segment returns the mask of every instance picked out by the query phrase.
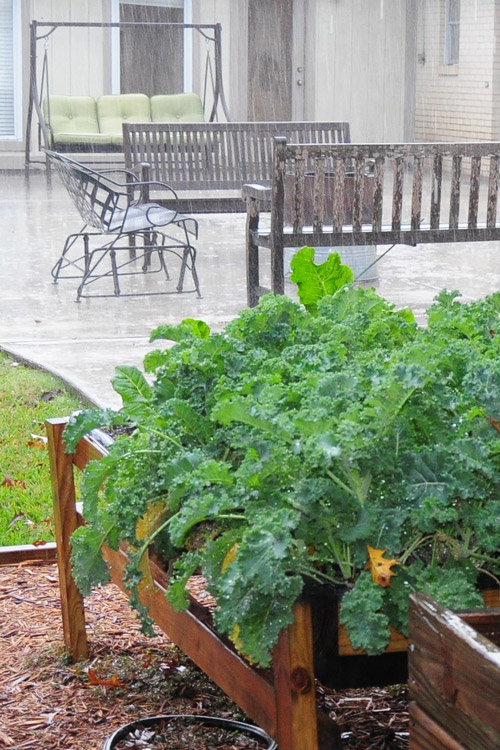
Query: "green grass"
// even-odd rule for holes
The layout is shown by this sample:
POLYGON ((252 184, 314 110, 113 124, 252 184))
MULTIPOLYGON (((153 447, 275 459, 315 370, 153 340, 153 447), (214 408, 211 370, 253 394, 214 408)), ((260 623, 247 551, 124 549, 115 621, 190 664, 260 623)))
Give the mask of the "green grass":
POLYGON ((0 352, 0 546, 55 540, 52 516, 52 502, 48 455, 46 447, 44 422, 46 418, 65 416, 87 404, 70 392, 61 381, 42 371, 18 364, 4 353, 0 352))

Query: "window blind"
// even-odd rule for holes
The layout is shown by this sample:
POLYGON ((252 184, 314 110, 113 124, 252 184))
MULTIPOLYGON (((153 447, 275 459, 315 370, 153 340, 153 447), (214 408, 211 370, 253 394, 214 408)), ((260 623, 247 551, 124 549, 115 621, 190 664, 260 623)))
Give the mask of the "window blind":
POLYGON ((13 0, 0 0, 0 138, 15 136, 14 93, 14 35, 13 0))

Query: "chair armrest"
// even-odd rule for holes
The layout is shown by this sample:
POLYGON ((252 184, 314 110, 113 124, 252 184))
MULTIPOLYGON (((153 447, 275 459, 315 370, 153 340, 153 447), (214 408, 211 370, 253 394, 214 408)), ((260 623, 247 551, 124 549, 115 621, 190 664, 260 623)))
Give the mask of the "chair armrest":
POLYGON ((244 184, 241 190, 242 199, 251 198, 257 200, 266 201, 271 202, 271 188, 260 184, 244 184))

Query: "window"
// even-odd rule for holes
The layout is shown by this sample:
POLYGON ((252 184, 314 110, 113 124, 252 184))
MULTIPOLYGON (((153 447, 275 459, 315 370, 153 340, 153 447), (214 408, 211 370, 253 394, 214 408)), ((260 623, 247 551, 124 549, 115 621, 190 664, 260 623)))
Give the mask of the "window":
POLYGON ((444 59, 445 65, 454 65, 458 64, 459 58, 459 42, 460 20, 460 0, 448 0, 447 7, 445 43, 445 52, 444 59))
POLYGON ((20 42, 19 3, 14 0, 0 0, 0 140, 16 139, 20 137, 20 108, 18 79, 20 68, 19 54, 20 50, 20 42))
POLYGON ((192 23, 192 0, 112 0, 112 16, 114 21, 141 23, 150 25, 121 28, 119 35, 114 37, 113 91, 122 93, 140 91, 149 95, 160 93, 175 93, 192 90, 192 32, 181 28, 154 26, 159 23, 192 23))

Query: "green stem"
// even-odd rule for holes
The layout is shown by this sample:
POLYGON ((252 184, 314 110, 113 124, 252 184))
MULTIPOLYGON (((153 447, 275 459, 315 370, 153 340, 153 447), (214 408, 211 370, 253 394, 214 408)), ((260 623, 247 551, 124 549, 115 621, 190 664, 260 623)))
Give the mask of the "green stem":
POLYGON ((147 539, 139 549, 138 553, 137 564, 139 564, 150 545, 159 534, 162 531, 169 526, 172 521, 180 514, 176 513, 165 520, 147 539))
POLYGON ((169 435, 162 432, 151 427, 143 428, 147 432, 154 434, 168 441, 169 441, 177 447, 181 449, 183 448, 182 444, 174 438, 169 435))
POLYGON ((349 494, 359 500, 356 492, 354 491, 340 479, 334 474, 331 471, 327 470, 326 473, 329 478, 336 484, 343 489, 349 494))
POLYGON ((409 545, 404 553, 400 555, 398 559, 401 564, 405 564, 408 559, 418 547, 424 544, 433 538, 434 535, 427 535, 418 537, 409 545))

